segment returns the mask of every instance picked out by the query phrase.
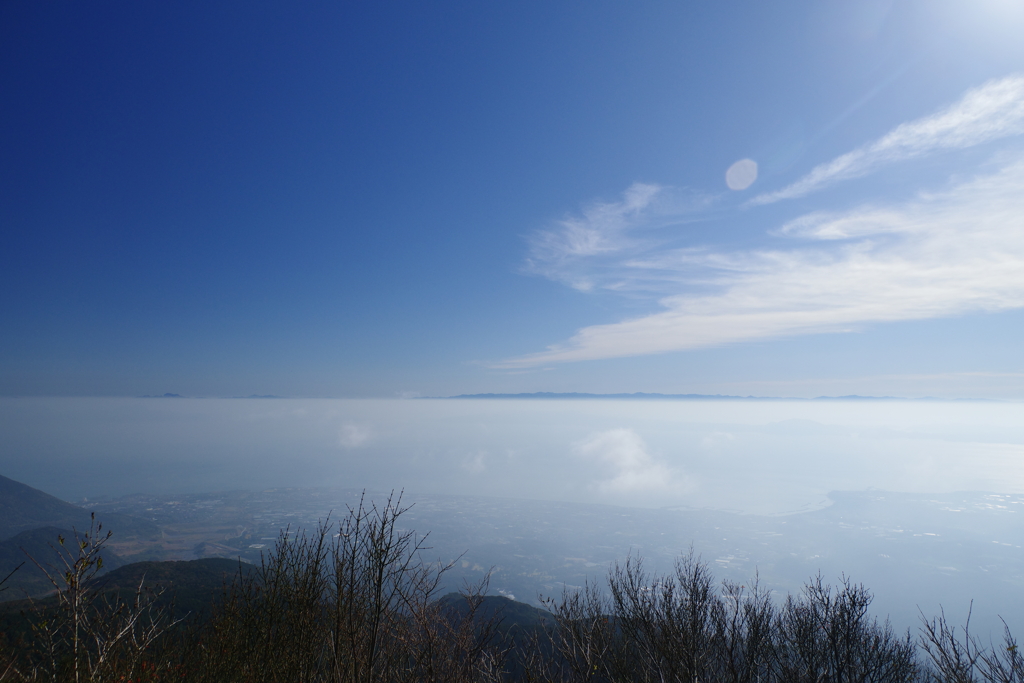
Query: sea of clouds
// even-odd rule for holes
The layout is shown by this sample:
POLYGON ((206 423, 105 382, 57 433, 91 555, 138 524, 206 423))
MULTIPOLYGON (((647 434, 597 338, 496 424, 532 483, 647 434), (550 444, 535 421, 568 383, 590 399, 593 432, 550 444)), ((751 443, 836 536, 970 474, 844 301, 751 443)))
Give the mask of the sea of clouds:
POLYGON ((405 490, 425 494, 470 494, 649 507, 707 507, 751 513, 777 514, 810 509, 825 504, 828 491, 876 489, 908 492, 989 491, 1024 493, 1024 403, 929 401, 781 401, 416 399, 412 400, 266 399, 1 398, 0 403, 0 473, 71 500, 94 496, 316 486, 405 490))

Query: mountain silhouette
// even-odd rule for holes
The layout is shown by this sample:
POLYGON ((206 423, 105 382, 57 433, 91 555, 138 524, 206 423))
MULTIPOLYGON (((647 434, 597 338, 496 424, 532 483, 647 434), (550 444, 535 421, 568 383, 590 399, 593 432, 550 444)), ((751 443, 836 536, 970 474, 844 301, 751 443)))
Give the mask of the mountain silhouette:
MULTIPOLYGON (((25 531, 47 527, 68 530, 75 529, 81 532, 87 531, 91 523, 91 515, 88 509, 69 503, 37 489, 0 475, 0 541, 9 539, 25 531)), ((117 513, 105 513, 100 521, 106 529, 113 530, 119 537, 152 536, 159 532, 158 527, 148 521, 117 513)))

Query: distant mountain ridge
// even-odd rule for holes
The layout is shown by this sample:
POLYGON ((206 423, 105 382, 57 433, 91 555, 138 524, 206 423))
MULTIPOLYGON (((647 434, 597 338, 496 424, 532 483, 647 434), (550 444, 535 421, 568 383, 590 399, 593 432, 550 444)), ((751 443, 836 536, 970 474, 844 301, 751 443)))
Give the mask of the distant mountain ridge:
POLYGON ((698 394, 667 394, 638 392, 630 393, 600 394, 573 392, 566 393, 546 392, 503 394, 495 393, 473 394, 463 394, 441 398, 460 399, 631 399, 654 400, 741 400, 786 401, 845 400, 922 400, 931 401, 954 400, 984 400, 982 399, 944 399, 931 397, 913 398, 886 396, 879 397, 854 395, 836 396, 821 396, 812 398, 790 397, 775 397, 727 395, 717 394, 712 395, 698 394))

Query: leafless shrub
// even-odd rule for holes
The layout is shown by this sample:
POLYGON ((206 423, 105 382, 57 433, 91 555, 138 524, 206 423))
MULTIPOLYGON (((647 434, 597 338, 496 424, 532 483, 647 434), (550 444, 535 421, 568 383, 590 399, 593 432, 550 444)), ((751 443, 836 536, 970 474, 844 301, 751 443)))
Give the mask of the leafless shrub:
POLYGON ((715 640, 718 644, 715 680, 731 683, 770 681, 776 644, 776 610, 769 591, 763 589, 755 576, 750 588, 730 582, 723 582, 720 598, 715 613, 715 640))
POLYGON ((622 637, 626 657, 619 662, 617 679, 630 675, 633 680, 648 681, 687 681, 708 680, 716 668, 715 612, 722 607, 717 598, 714 580, 706 564, 698 560, 692 553, 677 560, 674 573, 659 577, 645 572, 639 559, 629 558, 624 565, 614 567, 609 577, 609 585, 613 609, 622 637))
POLYGON ((529 644, 523 667, 529 680, 557 680, 569 683, 584 683, 613 680, 615 663, 623 658, 616 650, 622 645, 613 618, 613 610, 600 589, 592 584, 588 584, 579 591, 565 590, 559 602, 549 598, 545 603, 555 617, 554 629, 537 633, 529 644))
POLYGON ((551 635, 554 662, 534 669, 533 679, 552 678, 570 683, 600 681, 651 683, 694 683, 705 681, 724 683, 876 682, 881 683, 917 681, 921 677, 911 636, 897 637, 887 622, 881 623, 866 616, 872 596, 862 587, 844 579, 835 590, 819 578, 809 582, 801 596, 790 598, 779 608, 755 579, 750 589, 727 581, 718 588, 708 566, 691 552, 678 560, 673 573, 661 577, 647 572, 638 558, 632 558, 610 570, 608 599, 592 585, 579 592, 565 592, 560 602, 550 602, 558 627, 551 635))
POLYGON ((819 575, 805 586, 803 596, 788 598, 777 619, 779 643, 776 648, 777 674, 780 680, 813 682, 824 681, 839 683, 854 682, 892 683, 918 680, 920 672, 916 657, 916 649, 909 633, 898 637, 888 622, 879 622, 867 615, 872 596, 862 585, 854 584, 844 576, 837 588, 825 584, 819 575))
POLYGON ((1002 644, 983 646, 970 630, 971 609, 962 628, 951 625, 942 610, 939 616, 930 620, 923 618, 921 645, 931 664, 933 679, 945 683, 1024 683, 1024 660, 1016 641, 1004 621, 1004 633, 1002 644))
POLYGON ((31 601, 30 616, 34 647, 9 662, 1 680, 98 682, 132 680, 154 672, 154 666, 147 658, 157 640, 174 624, 165 610, 156 608, 154 603, 159 594, 147 590, 141 582, 128 601, 116 593, 104 593, 95 589, 90 583, 103 566, 101 552, 111 533, 104 533, 93 515, 90 529, 83 533, 74 532, 73 540, 58 536, 57 546, 52 546, 60 563, 59 567, 45 566, 33 558, 29 558, 46 576, 54 587, 53 600, 38 604, 31 601))
POLYGON ((243 681, 254 683, 277 681, 342 681, 348 683, 370 683, 426 681, 469 683, 499 678, 504 654, 493 642, 493 624, 477 621, 478 593, 466 592, 468 610, 455 614, 437 602, 441 579, 452 565, 423 562, 424 540, 397 525, 405 510, 396 497, 379 506, 363 501, 336 525, 324 521, 313 534, 283 532, 275 548, 256 571, 238 576, 209 621, 190 630, 179 642, 179 673, 186 681, 243 681))

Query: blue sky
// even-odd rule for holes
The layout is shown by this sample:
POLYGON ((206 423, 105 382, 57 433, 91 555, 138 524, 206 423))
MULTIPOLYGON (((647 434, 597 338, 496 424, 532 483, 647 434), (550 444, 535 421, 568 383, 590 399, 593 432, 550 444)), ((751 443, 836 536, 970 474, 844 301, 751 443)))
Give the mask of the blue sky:
POLYGON ((865 2, 420 3, 210 3, 142 4, 4 3, 0 10, 0 393, 11 395, 196 395, 380 396, 532 391, 715 393, 799 396, 848 394, 1024 397, 1024 95, 1024 7, 1010 0, 865 2))

